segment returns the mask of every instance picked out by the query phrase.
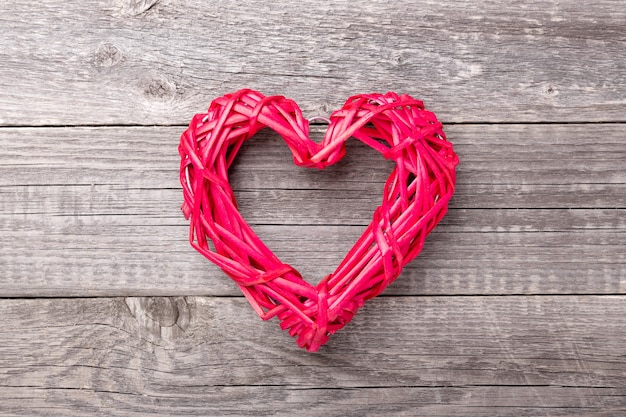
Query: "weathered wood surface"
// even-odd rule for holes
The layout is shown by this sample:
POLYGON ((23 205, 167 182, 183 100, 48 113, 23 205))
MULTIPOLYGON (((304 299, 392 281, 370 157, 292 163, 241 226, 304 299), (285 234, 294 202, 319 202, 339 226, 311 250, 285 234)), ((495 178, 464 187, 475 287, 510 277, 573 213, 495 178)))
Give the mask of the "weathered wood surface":
POLYGON ((35 8, 30 2, 6 1, 0 2, 0 110, 0 125, 165 124, 187 123, 190 114, 206 107, 214 96, 247 86, 295 98, 309 115, 329 113, 353 93, 393 89, 419 96, 446 121, 502 122, 521 121, 624 121, 626 78, 623 61, 626 39, 626 9, 621 1, 580 2, 575 0, 526 1, 509 5, 490 1, 408 1, 329 2, 306 0, 281 2, 280 7, 269 1, 196 1, 139 0, 39 1, 35 8))
POLYGON ((626 297, 558 296, 510 297, 399 297, 378 299, 367 305, 354 321, 317 354, 307 353, 290 344, 274 322, 261 324, 243 299, 205 297, 2 300, 3 325, 0 329, 0 414, 61 416, 114 415, 142 416, 163 415, 248 415, 373 416, 377 415, 560 416, 619 416, 626 411, 626 317, 623 313, 626 297))
MULTIPOLYGON (((111 0, 18 2, 0 1, 0 315, 0 416, 181 416, 294 416, 626 416, 626 230, 626 9, 621 1, 525 1, 508 4, 484 1, 290 1, 279 4, 265 1, 111 0), (422 254, 382 296, 372 301, 316 355, 300 351, 275 322, 261 323, 231 281, 188 246, 178 178, 177 139, 193 114, 205 109, 213 97, 244 87, 296 98, 307 116, 327 115, 354 93, 394 90, 420 97, 446 124, 446 132, 461 157, 457 190, 447 217, 428 239, 422 254)), ((248 144, 230 174, 242 213, 273 250, 315 282, 333 269, 369 221, 392 165, 354 141, 344 161, 322 172, 297 168, 279 137, 264 132, 248 144)), ((312 135, 320 139, 324 128, 316 126, 312 135)))
MULTIPOLYGON (((187 224, 179 209, 182 199, 178 176, 177 140, 182 128, 9 128, 0 130, 0 172, 0 263, 4 270, 0 294, 7 296, 240 295, 239 290, 216 268, 191 250, 187 241, 187 224)), ((421 256, 407 268, 401 279, 389 289, 389 294, 568 294, 623 293, 626 289, 626 168, 626 148, 622 142, 625 124, 594 126, 594 140, 589 140, 589 125, 457 125, 448 129, 461 158, 458 188, 449 214, 431 236, 421 256)), ((361 144, 351 144, 345 161, 325 171, 307 170, 293 166, 289 150, 276 135, 265 133, 248 143, 231 175, 242 213, 276 253, 314 282, 333 271, 364 229, 380 199, 382 187, 392 166, 361 144)))
MULTIPOLYGON (((106 128, 8 128, 0 130, 1 162, 0 190, 10 192, 16 200, 4 210, 24 210, 45 214, 92 211, 92 214, 144 214, 179 218, 180 195, 178 141, 185 127, 158 127, 106 128), (32 192, 39 198, 30 199, 32 192)), ((446 131, 462 161, 458 168, 457 190, 454 196, 454 208, 626 208, 625 136, 626 124, 507 125, 450 125, 446 131)), ((315 221, 315 211, 333 204, 322 191, 334 190, 344 198, 329 209, 336 210, 339 225, 357 218, 366 225, 382 193, 381 188, 394 165, 357 141, 349 142, 348 153, 342 162, 323 171, 299 168, 293 165, 291 154, 278 135, 263 131, 246 145, 231 175, 234 189, 239 192, 242 206, 251 222, 310 224, 315 221), (344 209, 344 203, 351 199, 360 199, 359 203, 344 209), (305 201, 312 201, 307 210, 297 210, 305 201), (247 197, 255 203, 253 211, 246 207, 247 197), (290 211, 286 219, 277 209, 290 211), (263 201, 254 198, 263 192, 263 201)), ((316 128, 313 137, 321 140, 323 128, 316 128)))
MULTIPOLYGON (((444 224, 428 238, 428 244, 418 258, 406 267, 402 275, 384 294, 613 294, 626 292, 626 227, 623 210, 594 211, 586 210, 545 212, 511 211, 495 214, 490 211, 453 211, 444 224), (535 216, 542 216, 541 222, 554 223, 544 229, 533 224, 535 216), (489 223, 494 217, 498 223, 511 219, 511 223, 496 227, 489 223), (452 225, 453 221, 464 222, 464 231, 452 225), (514 230, 525 226, 526 231, 514 230)), ((54 219, 41 229, 26 225, 9 232, 3 230, 0 239, 0 263, 4 271, 0 287, 4 297, 37 296, 166 295, 181 294, 240 295, 238 288, 218 269, 192 250, 186 241, 188 226, 161 224, 142 217, 134 221, 121 216, 113 216, 107 221, 67 222, 67 216, 60 216, 58 225, 54 219), (147 225, 132 223, 146 220, 147 225), (47 232, 48 227, 56 230, 47 232)), ((255 226, 259 234, 281 259, 299 269, 307 280, 315 282, 334 270, 365 228, 353 226, 255 226)))

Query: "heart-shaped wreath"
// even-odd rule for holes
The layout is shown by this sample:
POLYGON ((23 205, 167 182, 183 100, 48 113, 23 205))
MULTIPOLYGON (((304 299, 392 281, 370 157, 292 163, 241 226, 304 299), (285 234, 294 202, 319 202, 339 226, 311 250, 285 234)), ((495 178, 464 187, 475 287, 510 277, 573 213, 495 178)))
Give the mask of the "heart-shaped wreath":
POLYGON ((190 221, 190 243, 199 252, 218 266, 237 283, 254 309, 264 320, 277 316, 283 329, 287 329, 300 346, 315 352, 333 334, 348 323, 365 301, 376 296, 401 273, 403 266, 416 257, 422 248, 426 237, 444 216, 455 187, 455 170, 458 160, 435 115, 425 109, 421 101, 397 93, 359 95, 349 98, 342 108, 332 113, 327 132, 320 144, 309 139, 309 123, 295 102, 282 96, 267 97, 256 91, 245 89, 213 100, 207 113, 195 115, 180 140, 179 151, 181 156, 180 177, 184 195, 183 212, 190 221), (265 127, 269 127, 280 135, 291 150, 296 165, 322 169, 337 162, 345 155, 345 140, 354 137, 397 163, 384 185, 382 204, 375 210, 370 224, 334 272, 328 275, 316 286, 305 281, 297 270, 281 261, 259 238, 241 216, 228 177, 228 170, 243 143, 265 127))

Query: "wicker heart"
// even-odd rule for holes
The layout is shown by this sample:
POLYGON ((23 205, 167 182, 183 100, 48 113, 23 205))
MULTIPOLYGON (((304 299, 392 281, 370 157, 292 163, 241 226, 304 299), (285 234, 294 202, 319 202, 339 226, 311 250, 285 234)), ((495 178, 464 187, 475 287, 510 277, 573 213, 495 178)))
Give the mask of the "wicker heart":
POLYGON ((423 103, 408 96, 393 93, 360 95, 349 98, 342 108, 332 113, 328 129, 321 144, 309 140, 309 123, 295 102, 282 96, 266 97, 254 90, 242 90, 213 100, 207 113, 195 115, 186 131, 182 134, 179 149, 181 157, 180 178, 184 195, 183 212, 190 221, 190 244, 237 283, 256 312, 264 319, 279 317, 282 328, 297 338, 298 345, 314 352, 328 340, 328 336, 347 324, 366 300, 376 296, 399 275, 403 267, 419 253, 428 234, 444 216, 455 187, 455 170, 458 160, 435 115, 424 109, 423 103), (295 165, 322 169, 339 161, 345 155, 345 140, 354 137, 397 163, 384 186, 382 203, 374 212, 372 221, 335 271, 315 286, 306 282, 294 268, 281 262, 263 243, 241 216, 228 177, 228 171, 243 142, 265 127, 270 127, 281 136, 292 151, 295 165))

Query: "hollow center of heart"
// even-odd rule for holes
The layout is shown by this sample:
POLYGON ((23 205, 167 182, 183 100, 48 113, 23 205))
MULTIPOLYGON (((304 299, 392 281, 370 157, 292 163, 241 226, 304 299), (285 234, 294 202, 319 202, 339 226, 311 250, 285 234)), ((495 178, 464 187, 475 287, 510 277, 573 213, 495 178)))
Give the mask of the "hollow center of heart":
MULTIPOLYGON (((282 261, 297 269, 306 281, 315 285, 324 277, 335 270, 346 254, 365 230, 382 198, 384 184, 395 164, 383 159, 376 151, 356 140, 348 140, 346 156, 338 163, 323 170, 299 167, 293 164, 292 154, 279 135, 268 129, 264 129, 244 144, 229 171, 229 178, 236 197, 241 215, 263 241, 282 261)), ((327 126, 311 126, 311 139, 320 143, 327 126)))

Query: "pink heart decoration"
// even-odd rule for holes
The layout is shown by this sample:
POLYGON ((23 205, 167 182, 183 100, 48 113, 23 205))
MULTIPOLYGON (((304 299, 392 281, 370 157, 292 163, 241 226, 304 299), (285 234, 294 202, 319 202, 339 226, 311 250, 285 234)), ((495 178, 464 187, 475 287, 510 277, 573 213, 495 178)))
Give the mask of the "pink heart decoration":
POLYGON ((455 185, 455 170, 458 160, 435 115, 424 109, 423 103, 408 96, 394 93, 357 95, 349 98, 341 109, 332 113, 327 131, 321 144, 309 139, 309 123, 295 102, 282 96, 266 97, 256 91, 245 89, 213 100, 207 113, 195 115, 180 140, 179 151, 181 156, 180 177, 184 195, 183 212, 190 221, 190 243, 199 252, 217 265, 236 282, 256 312, 265 320, 278 316, 281 327, 297 338, 298 345, 312 351, 318 350, 330 336, 348 323, 365 301, 379 294, 398 277, 404 266, 419 254, 426 238, 446 213, 455 185), (345 142, 352 136, 397 163, 384 186, 382 204, 374 211, 372 221, 335 271, 315 285, 307 283, 297 270, 281 261, 259 238, 241 216, 228 177, 228 170, 243 143, 266 126, 280 135, 292 152, 295 165, 322 169, 339 161, 345 155, 345 142))

